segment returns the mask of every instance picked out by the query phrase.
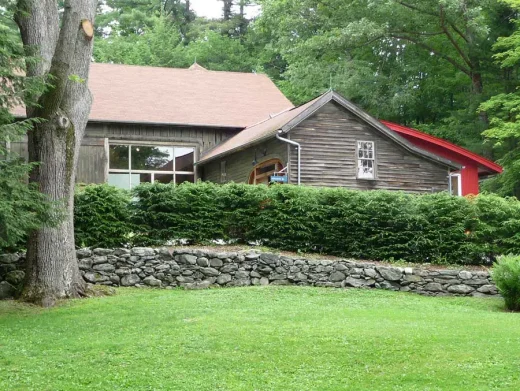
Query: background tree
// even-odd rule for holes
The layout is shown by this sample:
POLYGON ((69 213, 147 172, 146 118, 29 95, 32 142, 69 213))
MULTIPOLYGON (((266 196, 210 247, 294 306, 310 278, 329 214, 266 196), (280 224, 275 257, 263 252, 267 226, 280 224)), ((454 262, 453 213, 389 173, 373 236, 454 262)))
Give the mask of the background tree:
POLYGON ((61 23, 57 2, 53 0, 18 0, 16 18, 25 50, 39 57, 39 61, 26 63, 26 73, 28 77, 44 77, 51 86, 37 96, 38 107, 27 109, 27 118, 42 118, 42 123, 35 123, 28 133, 29 162, 40 162, 31 172, 30 181, 38 184, 39 190, 51 200, 61 204, 65 216, 56 227, 44 227, 33 231, 28 241, 26 279, 22 297, 26 300, 47 306, 53 305, 56 299, 78 297, 85 294, 85 283, 80 275, 75 252, 73 222, 73 204, 75 172, 79 150, 90 111, 92 98, 87 85, 93 42, 93 24, 98 0, 65 0, 61 23))

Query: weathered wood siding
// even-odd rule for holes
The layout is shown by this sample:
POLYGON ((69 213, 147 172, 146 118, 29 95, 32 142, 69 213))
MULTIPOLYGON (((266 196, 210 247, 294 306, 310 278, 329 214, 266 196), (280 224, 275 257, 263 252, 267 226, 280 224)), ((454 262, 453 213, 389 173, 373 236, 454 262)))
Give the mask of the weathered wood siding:
POLYGON ((221 178, 221 162, 226 161, 226 178, 225 182, 247 183, 254 166, 253 162, 256 154, 256 163, 258 164, 268 160, 276 158, 281 160, 284 165, 287 163, 287 145, 274 138, 263 143, 257 145, 224 157, 221 159, 217 158, 202 167, 202 180, 218 183, 222 183, 221 178))
MULTIPOLYGON (((289 132, 289 138, 301 144, 301 183, 305 185, 326 186, 339 186, 359 190, 378 189, 401 190, 413 192, 432 192, 448 190, 448 168, 411 153, 383 135, 375 129, 359 120, 353 115, 337 104, 329 102, 316 113, 289 132), (375 141, 376 180, 356 179, 357 158, 356 152, 357 141, 375 141)), ((297 154, 295 149, 290 149, 290 183, 297 183, 297 154)))
POLYGON ((213 147, 236 133, 241 129, 201 127, 178 126, 139 124, 104 123, 89 122, 86 131, 86 136, 93 137, 102 137, 114 140, 143 141, 163 141, 169 144, 182 143, 198 145, 199 152, 202 152, 213 147))
POLYGON ((106 147, 105 139, 101 138, 85 137, 82 142, 80 149, 76 174, 76 182, 86 184, 103 183, 107 181, 107 173, 108 157, 106 147))
MULTIPOLYGON (((89 122, 80 149, 76 174, 76 182, 89 184, 94 183, 103 183, 107 181, 108 169, 108 158, 105 139, 122 141, 163 142, 168 145, 178 144, 196 146, 196 157, 205 150, 213 147, 217 144, 237 133, 239 129, 182 126, 170 126, 139 124, 122 124, 89 122)), ((12 151, 27 159, 28 158, 27 141, 26 137, 23 141, 11 143, 10 147, 12 151)))

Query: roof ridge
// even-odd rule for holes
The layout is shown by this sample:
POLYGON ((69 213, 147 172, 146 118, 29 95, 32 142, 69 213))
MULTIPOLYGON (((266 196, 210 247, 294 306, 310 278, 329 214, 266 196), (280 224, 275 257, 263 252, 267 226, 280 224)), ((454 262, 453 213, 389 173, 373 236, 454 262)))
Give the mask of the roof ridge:
POLYGON ((299 106, 295 107, 296 106, 290 107, 272 115, 270 114, 269 113, 269 117, 259 121, 259 122, 249 125, 240 131, 241 132, 253 127, 261 124, 277 117, 289 111, 295 110, 296 109, 301 106, 299 106))
MULTIPOLYGON (((159 66, 144 65, 132 64, 105 63, 106 62, 91 62, 91 65, 103 65, 123 67, 134 68, 159 69, 163 70, 188 71, 192 71, 191 66, 186 68, 159 66)), ((252 72, 225 71, 219 70, 211 70, 203 67, 198 64, 200 68, 202 68, 207 72, 226 74, 242 75, 261 76, 266 77, 270 79, 268 75, 264 73, 252 72)))

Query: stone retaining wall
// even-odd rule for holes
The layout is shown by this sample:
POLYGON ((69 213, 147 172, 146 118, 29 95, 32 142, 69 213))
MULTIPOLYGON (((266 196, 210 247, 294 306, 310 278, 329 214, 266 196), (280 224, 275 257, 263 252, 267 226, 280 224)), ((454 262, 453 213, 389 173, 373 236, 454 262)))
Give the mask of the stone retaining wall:
MULTIPOLYGON (((383 266, 375 263, 346 260, 334 261, 309 259, 249 251, 229 253, 220 253, 197 250, 175 250, 171 254, 167 248, 99 249, 82 249, 77 251, 81 271, 84 278, 88 283, 115 286, 146 286, 172 288, 200 289, 215 286, 224 287, 258 285, 298 285, 302 286, 372 288, 415 292, 426 295, 492 296, 499 294, 487 271, 435 270, 383 266)), ((14 295, 24 278, 23 266, 24 255, 0 255, 0 299, 14 295)))

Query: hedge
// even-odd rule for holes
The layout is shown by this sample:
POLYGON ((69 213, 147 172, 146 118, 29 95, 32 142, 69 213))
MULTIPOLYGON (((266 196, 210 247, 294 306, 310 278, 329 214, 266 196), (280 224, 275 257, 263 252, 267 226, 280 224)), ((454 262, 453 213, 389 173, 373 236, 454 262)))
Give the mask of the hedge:
POLYGON ((74 211, 75 241, 77 247, 106 247, 111 248, 118 247, 122 247, 130 243, 130 235, 133 231, 130 207, 130 193, 112 186, 105 184, 100 185, 90 185, 76 189, 74 211))
MULTIPOLYGON (((122 200, 116 197, 104 201, 116 203, 110 210, 127 210, 129 215, 121 212, 122 220, 113 219, 114 227, 108 227, 108 216, 103 214, 103 231, 109 232, 120 241, 116 232, 124 232, 124 237, 128 244, 141 245, 164 245, 180 239, 193 243, 204 243, 220 239, 245 243, 254 242, 283 250, 323 253, 353 258, 392 261, 474 264, 490 264, 499 254, 520 253, 520 203, 516 199, 484 194, 474 197, 453 197, 445 193, 419 195, 385 191, 357 191, 340 188, 321 188, 289 185, 257 186, 234 184, 221 185, 200 182, 196 184, 169 185, 157 183, 140 185, 133 190, 133 201, 127 200, 126 208, 122 208, 122 200), (130 239, 123 226, 131 227, 132 235, 130 239)), ((91 246, 100 242, 99 237, 91 243, 87 234, 98 217, 93 216, 86 218, 89 209, 80 204, 90 204, 88 197, 76 197, 76 210, 83 213, 82 220, 76 216, 76 233, 81 232, 82 244, 91 246)))

